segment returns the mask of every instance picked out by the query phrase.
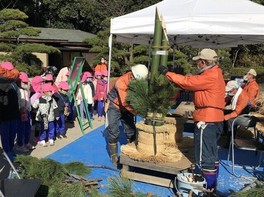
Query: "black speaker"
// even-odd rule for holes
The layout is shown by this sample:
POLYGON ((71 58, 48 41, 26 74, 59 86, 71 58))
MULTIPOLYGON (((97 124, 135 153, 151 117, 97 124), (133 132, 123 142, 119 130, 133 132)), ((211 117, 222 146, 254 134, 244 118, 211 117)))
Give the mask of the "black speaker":
POLYGON ((7 197, 34 197, 40 186, 40 180, 36 179, 5 179, 1 181, 1 190, 4 196, 7 197))

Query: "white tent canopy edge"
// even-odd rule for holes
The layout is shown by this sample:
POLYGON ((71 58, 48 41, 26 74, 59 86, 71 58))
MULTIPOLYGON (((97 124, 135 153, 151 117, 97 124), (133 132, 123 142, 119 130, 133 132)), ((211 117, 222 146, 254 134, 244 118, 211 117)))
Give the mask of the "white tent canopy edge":
MULTIPOLYGON (((109 78, 110 74, 112 51, 112 39, 113 35, 117 36, 117 41, 139 44, 148 44, 154 33, 155 10, 157 8, 164 19, 169 38, 174 44, 181 45, 189 45, 196 48, 207 47, 213 48, 234 47, 240 45, 264 43, 264 6, 258 4, 248 0, 163 0, 163 1, 138 11, 111 19, 109 43, 109 62, 108 66, 109 78)), ((109 82, 108 84, 108 91, 109 89, 109 82)))

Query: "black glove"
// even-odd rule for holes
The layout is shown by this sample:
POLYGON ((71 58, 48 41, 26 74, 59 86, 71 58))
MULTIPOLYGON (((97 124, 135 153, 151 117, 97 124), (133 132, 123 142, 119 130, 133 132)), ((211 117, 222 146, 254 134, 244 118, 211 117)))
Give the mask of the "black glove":
POLYGON ((162 65, 160 65, 158 69, 159 73, 165 75, 167 75, 165 74, 169 71, 168 67, 166 67, 162 65))

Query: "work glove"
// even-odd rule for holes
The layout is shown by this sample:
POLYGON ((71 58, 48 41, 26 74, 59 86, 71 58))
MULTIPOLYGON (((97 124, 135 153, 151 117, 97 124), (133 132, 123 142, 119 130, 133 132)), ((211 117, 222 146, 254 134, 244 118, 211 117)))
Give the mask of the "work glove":
POLYGON ((166 67, 162 65, 160 65, 158 69, 159 73, 165 75, 167 75, 165 74, 169 71, 168 67, 166 67))

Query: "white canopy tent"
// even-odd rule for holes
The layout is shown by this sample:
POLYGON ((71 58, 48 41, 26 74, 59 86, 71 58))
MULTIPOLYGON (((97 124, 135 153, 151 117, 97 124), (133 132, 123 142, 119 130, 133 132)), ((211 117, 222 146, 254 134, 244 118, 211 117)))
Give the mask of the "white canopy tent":
POLYGON ((255 44, 264 42, 264 6, 258 4, 247 0, 165 0, 161 2, 141 10, 129 14, 114 18, 111 21, 110 34, 115 34, 120 41, 125 42, 131 42, 141 44, 147 44, 153 35, 154 31, 155 10, 157 7, 166 24, 167 33, 171 39, 176 36, 176 41, 177 45, 190 45, 194 47, 223 47, 236 46, 242 44, 255 44))
POLYGON ((109 43, 109 77, 110 75, 112 48, 112 36, 116 35, 118 40, 122 42, 127 42, 139 44, 148 44, 154 33, 155 11, 157 8, 164 19, 168 35, 171 42, 177 45, 190 45, 197 48, 206 47, 215 48, 230 47, 234 47, 238 45, 253 44, 264 43, 264 6, 258 4, 247 0, 163 0, 163 1, 138 11, 111 19, 109 43))

